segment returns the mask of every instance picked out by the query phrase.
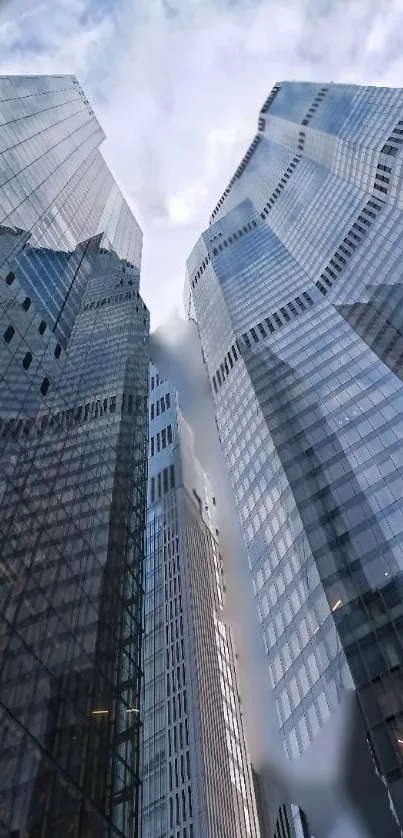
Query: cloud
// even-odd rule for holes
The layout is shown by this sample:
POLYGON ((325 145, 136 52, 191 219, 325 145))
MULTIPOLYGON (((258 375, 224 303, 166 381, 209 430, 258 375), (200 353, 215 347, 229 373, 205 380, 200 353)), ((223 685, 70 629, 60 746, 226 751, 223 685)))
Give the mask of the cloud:
MULTIPOLYGON (((112 21, 106 11, 103 17, 95 14, 89 14, 91 4, 89 0, 57 0, 51 3, 45 0, 38 5, 31 0, 32 11, 21 18, 8 23, 0 29, 0 71, 3 75, 11 73, 22 74, 46 74, 75 73, 83 78, 93 73, 102 61, 103 49, 105 44, 110 42, 114 29, 112 21)), ((24 5, 28 10, 28 1, 24 5)), ((14 8, 13 2, 9 8, 14 8)))
POLYGON ((171 308, 181 304, 185 261, 256 130, 258 110, 276 80, 289 79, 400 85, 403 71, 403 0, 113 0, 51 0, 17 24, 0 29, 0 73, 75 72, 82 83, 107 134, 103 153, 132 205, 145 234, 143 255, 142 292, 152 312, 154 326, 163 320, 171 308))
POLYGON ((205 184, 197 182, 188 186, 181 195, 175 195, 168 199, 168 205, 169 215, 172 220, 177 222, 186 221, 194 215, 197 210, 198 205, 200 201, 208 196, 208 190, 205 184))

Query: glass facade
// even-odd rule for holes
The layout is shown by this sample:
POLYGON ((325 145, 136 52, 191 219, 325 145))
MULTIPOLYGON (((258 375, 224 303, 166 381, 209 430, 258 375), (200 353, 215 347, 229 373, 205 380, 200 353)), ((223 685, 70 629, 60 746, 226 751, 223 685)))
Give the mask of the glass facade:
POLYGON ((87 838, 138 836, 143 534, 146 491, 149 314, 139 294, 141 232, 98 149, 103 133, 80 86, 74 77, 0 78, 0 377, 0 835, 87 838))
POLYGON ((339 703, 342 687, 355 689, 374 763, 388 790, 390 806, 385 808, 383 830, 387 835, 395 817, 403 827, 403 592, 402 326, 401 319, 403 199, 401 180, 403 133, 403 91, 395 89, 285 82, 275 85, 259 115, 258 132, 188 260, 185 309, 196 318, 210 380, 219 432, 243 528, 278 716, 288 758, 298 758, 339 703))
POLYGON ((194 454, 192 432, 178 409, 176 392, 155 366, 150 367, 150 422, 146 561, 145 566, 144 706, 143 773, 143 838, 259 838, 253 782, 245 741, 238 694, 234 652, 230 633, 220 614, 225 600, 216 516, 216 501, 208 480, 194 454))

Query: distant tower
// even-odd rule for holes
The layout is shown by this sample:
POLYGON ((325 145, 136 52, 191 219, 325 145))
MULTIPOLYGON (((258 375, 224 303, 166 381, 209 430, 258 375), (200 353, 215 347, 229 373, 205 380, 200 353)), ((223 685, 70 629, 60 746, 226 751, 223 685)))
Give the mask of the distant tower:
POLYGON ((245 745, 231 637, 220 616, 224 595, 218 532, 215 521, 216 500, 213 491, 194 454, 192 433, 178 410, 175 390, 160 374, 156 366, 150 365, 150 409, 146 570, 145 574, 144 709, 143 776, 143 838, 217 838, 255 838, 259 836, 251 771, 245 745))

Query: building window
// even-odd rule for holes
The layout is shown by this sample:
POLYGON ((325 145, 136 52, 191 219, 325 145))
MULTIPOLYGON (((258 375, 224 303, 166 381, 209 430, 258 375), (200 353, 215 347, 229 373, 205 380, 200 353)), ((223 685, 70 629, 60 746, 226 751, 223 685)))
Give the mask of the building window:
POLYGON ((23 302, 22 305, 23 310, 28 311, 31 305, 31 299, 28 297, 26 297, 23 302))
POLYGON ((157 477, 157 494, 159 500, 161 497, 162 492, 161 491, 161 473, 159 473, 157 477))
POLYGON ((168 468, 163 469, 163 491, 165 495, 169 490, 168 472, 168 468))
POLYGON ((156 435, 156 441, 157 453, 159 453, 161 449, 160 446, 160 435, 159 431, 156 435))
POLYGON ((5 280, 7 285, 10 286, 11 286, 15 279, 16 278, 14 273, 13 272, 9 272, 5 280))
POLYGON ((161 432, 161 445, 162 449, 165 449, 167 444, 166 437, 166 430, 164 427, 161 432))
POLYGON ((388 155, 395 156, 397 153, 397 148, 392 146, 388 144, 386 144, 381 148, 381 153, 390 154, 388 155))
POLYGON ((61 352, 61 346, 58 342, 57 344, 54 351, 54 356, 57 360, 60 356, 61 352))
POLYGON ((156 403, 156 415, 159 416, 160 414, 160 403, 159 399, 156 403))
POLYGON ((6 330, 4 333, 4 339, 6 343, 10 343, 11 339, 12 339, 15 333, 15 331, 14 327, 10 325, 6 330))
POLYGON ((46 329, 46 325, 45 321, 42 320, 40 324, 39 323, 38 331, 40 335, 43 335, 46 329))
POLYGON ((166 408, 169 409, 170 407, 170 395, 168 392, 165 397, 166 403, 166 408))
POLYGON ((151 456, 154 456, 154 452, 155 448, 154 444, 155 440, 153 435, 151 438, 151 456))
POLYGON ((160 400, 161 408, 161 413, 165 412, 165 400, 163 395, 160 400))
POLYGON ((155 477, 152 477, 151 480, 151 503, 154 503, 155 501, 155 477))
POLYGON ((22 364, 24 369, 28 369, 32 361, 32 354, 29 352, 27 352, 23 360, 22 364))
POLYGON ((151 406, 151 420, 155 419, 154 418, 154 402, 151 406))
POLYGON ((49 388, 50 381, 49 380, 46 376, 43 380, 40 390, 41 394, 44 396, 45 396, 49 388))
POLYGON ((158 388, 160 381, 160 377, 158 373, 156 376, 156 385, 158 388))
POLYGON ((154 390, 155 382, 155 378, 153 377, 155 376, 151 377, 151 390, 154 390))
POLYGON ((167 427, 167 435, 168 445, 172 444, 173 437, 172 436, 172 427, 173 426, 169 425, 167 427))

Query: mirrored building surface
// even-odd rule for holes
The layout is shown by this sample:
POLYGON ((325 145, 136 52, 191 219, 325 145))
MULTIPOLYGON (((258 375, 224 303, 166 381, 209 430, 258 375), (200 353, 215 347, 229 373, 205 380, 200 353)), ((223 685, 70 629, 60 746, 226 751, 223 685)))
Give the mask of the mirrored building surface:
POLYGON ((274 87, 259 113, 258 133, 213 212, 208 227, 189 256, 185 308, 197 322, 209 376, 219 432, 241 518, 278 715, 288 758, 295 759, 306 749, 338 704, 343 686, 355 689, 374 765, 389 794, 382 827, 386 835, 392 820, 403 826, 403 478, 402 207, 403 91, 346 85, 281 82, 274 87))
POLYGON ((149 314, 139 294, 142 234, 99 151, 103 134, 83 91, 74 77, 0 78, 0 556, 0 835, 87 838, 137 836, 139 807, 139 719, 143 541, 146 482, 149 314))

